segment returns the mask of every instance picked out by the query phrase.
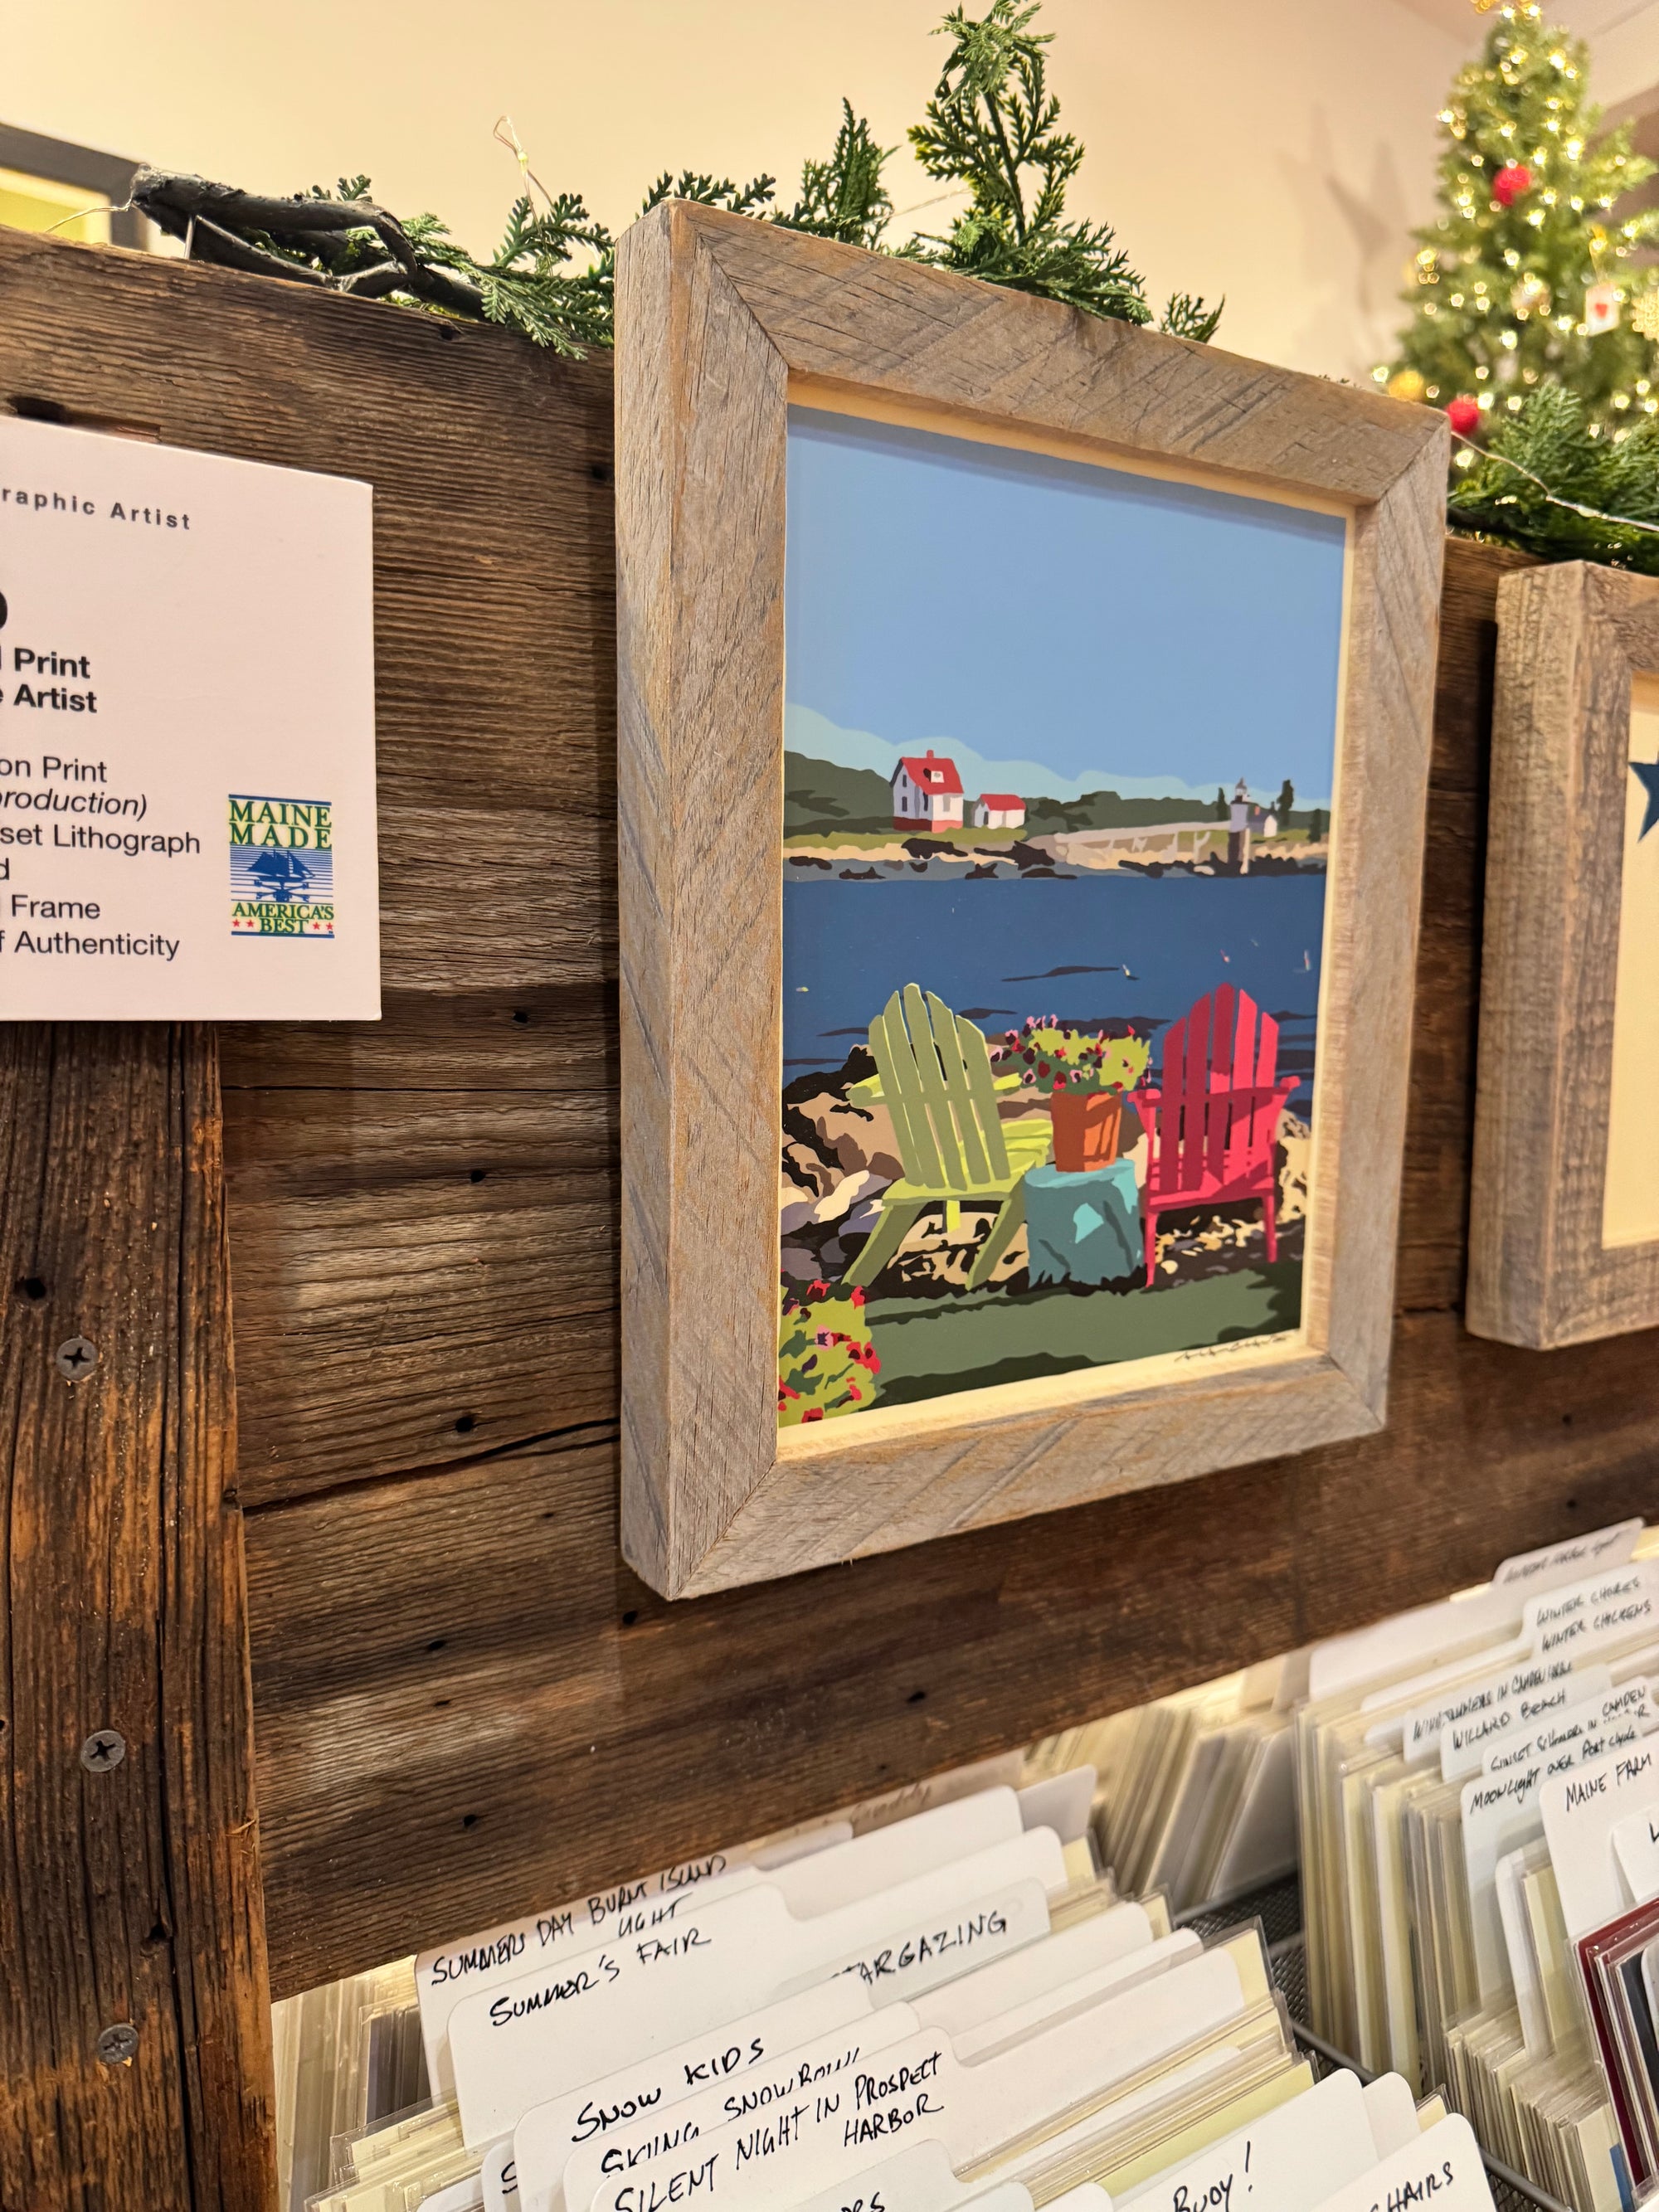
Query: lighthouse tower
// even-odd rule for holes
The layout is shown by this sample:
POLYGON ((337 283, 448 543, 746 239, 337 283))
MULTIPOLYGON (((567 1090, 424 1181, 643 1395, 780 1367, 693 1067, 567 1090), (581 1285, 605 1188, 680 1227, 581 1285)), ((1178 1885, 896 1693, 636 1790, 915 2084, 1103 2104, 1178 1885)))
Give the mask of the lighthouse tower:
POLYGON ((1249 872, 1251 832, 1250 824, 1251 805, 1246 781, 1241 775, 1232 798, 1230 811, 1227 865, 1230 872, 1243 875, 1249 872))

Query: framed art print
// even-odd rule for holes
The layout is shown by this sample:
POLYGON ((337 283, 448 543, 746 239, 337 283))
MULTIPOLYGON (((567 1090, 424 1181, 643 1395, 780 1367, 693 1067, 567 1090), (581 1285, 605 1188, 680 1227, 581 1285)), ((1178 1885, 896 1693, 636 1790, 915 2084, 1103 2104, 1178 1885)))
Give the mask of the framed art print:
POLYGON ((1467 1321, 1476 1334, 1540 1349, 1659 1326, 1659 1159, 1652 1138, 1659 1042, 1659 582, 1581 562, 1512 573, 1500 586, 1467 1321))
POLYGON ((658 1589, 690 1595, 1368 1432, 1383 1417, 1441 546, 1445 431, 1435 415, 927 269, 683 203, 637 223, 619 261, 618 448, 624 1177, 623 1549, 658 1589))

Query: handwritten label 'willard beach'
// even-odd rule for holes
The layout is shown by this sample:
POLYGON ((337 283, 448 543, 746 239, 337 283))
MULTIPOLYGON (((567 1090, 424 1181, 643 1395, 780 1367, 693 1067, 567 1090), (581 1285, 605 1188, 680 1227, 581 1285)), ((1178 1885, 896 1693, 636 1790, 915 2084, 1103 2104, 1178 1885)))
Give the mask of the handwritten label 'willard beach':
MULTIPOLYGON (((532 2106, 762 2005, 869 1952, 934 1937, 979 1908, 998 1905, 1018 1883, 1033 1881, 1047 1894, 1066 1886, 1063 1850, 1051 1831, 1038 1830, 811 1919, 796 1919, 777 1887, 765 1884, 717 1898, 669 1926, 570 1959, 564 1967, 469 1996, 450 2015, 449 2042, 465 2140, 471 2145, 488 2142, 509 2131, 532 2106)), ((974 1954, 958 1946, 935 1972, 964 1971, 974 1954)), ((1014 1940, 1012 1922, 1007 1935, 988 1940, 979 1954, 988 1957, 1014 1940)), ((1019 1923, 1032 1936, 1048 1931, 1046 1910, 1035 1927, 1024 1913, 1019 1923)), ((891 1979, 877 1996, 902 1994, 891 1979)))

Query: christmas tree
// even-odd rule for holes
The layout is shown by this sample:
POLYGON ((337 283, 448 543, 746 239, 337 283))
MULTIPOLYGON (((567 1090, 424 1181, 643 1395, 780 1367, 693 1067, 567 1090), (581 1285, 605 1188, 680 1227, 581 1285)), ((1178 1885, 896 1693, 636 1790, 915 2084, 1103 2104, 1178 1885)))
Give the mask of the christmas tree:
POLYGON ((1470 435, 1496 410, 1515 416, 1534 387, 1562 385, 1581 398, 1589 422, 1598 427, 1659 412, 1659 374, 1653 341, 1659 337, 1659 284, 1632 257, 1659 235, 1659 210, 1614 221, 1614 202, 1654 172, 1655 165, 1632 154, 1626 126, 1600 136, 1601 111, 1588 100, 1588 53, 1583 43, 1548 27, 1534 0, 1513 0, 1495 16, 1481 57, 1460 70, 1439 119, 1445 143, 1439 162, 1441 216, 1417 236, 1407 301, 1413 312, 1395 362, 1375 372, 1395 396, 1446 407, 1455 428, 1470 435))

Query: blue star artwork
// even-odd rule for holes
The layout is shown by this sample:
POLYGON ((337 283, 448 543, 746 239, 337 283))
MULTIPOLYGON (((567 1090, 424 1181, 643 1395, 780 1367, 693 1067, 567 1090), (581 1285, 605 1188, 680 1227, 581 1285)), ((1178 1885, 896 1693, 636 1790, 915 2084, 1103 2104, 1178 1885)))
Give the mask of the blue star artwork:
POLYGON ((1632 771, 1642 783, 1647 794, 1646 810, 1638 836, 1638 842, 1659 823, 1659 759, 1650 763, 1630 763, 1632 771))

